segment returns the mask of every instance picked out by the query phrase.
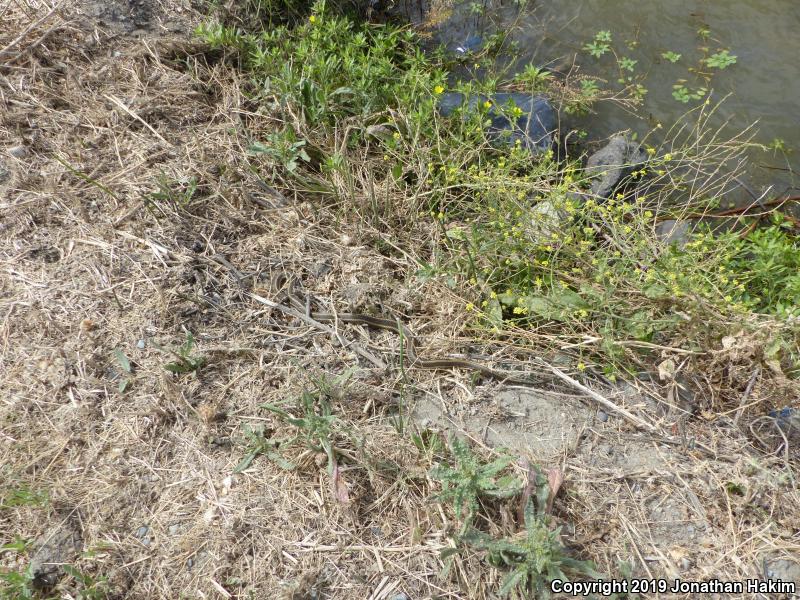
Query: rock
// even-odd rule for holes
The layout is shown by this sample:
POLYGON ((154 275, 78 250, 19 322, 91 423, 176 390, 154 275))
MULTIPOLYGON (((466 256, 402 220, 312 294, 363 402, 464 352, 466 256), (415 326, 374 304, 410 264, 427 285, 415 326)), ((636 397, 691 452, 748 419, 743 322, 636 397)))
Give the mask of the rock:
POLYGON ((28 152, 26 147, 22 145, 16 145, 18 146, 13 146, 7 149, 7 153, 11 156, 15 158, 20 159, 27 157, 28 152))
POLYGON ((666 220, 656 224, 655 231, 657 238, 666 244, 673 244, 682 249, 688 241, 693 230, 693 225, 690 221, 670 220, 666 220))
POLYGON ((800 563, 785 559, 773 559, 764 562, 764 574, 767 579, 774 580, 780 580, 786 582, 794 582, 796 586, 800 587, 800 563))
POLYGON ((473 35, 454 47, 453 52, 459 55, 467 55, 476 52, 481 48, 483 41, 481 37, 477 35, 473 35))
POLYGON ((11 179, 12 171, 2 162, 4 161, 0 160, 0 185, 4 184, 7 181, 11 179))
POLYGON ((779 410, 774 410, 769 412, 769 416, 775 419, 776 425, 790 438, 796 437, 800 440, 800 411, 790 407, 786 407, 779 410))
POLYGON ((491 122, 486 133, 491 141, 504 145, 513 145, 518 141, 534 155, 551 150, 554 140, 554 135, 557 129, 557 118, 556 113, 549 101, 543 97, 514 92, 515 93, 497 93, 491 96, 479 95, 470 96, 468 101, 462 93, 447 93, 442 95, 439 102, 439 112, 444 116, 451 116, 460 108, 464 107, 466 111, 474 111, 480 105, 488 101, 492 104, 487 112, 491 122), (523 112, 516 120, 507 116, 511 103, 523 112))
POLYGON ((62 565, 73 562, 83 546, 83 541, 79 529, 79 524, 76 519, 67 519, 66 521, 50 529, 37 539, 33 546, 30 562, 30 568, 33 574, 33 583, 36 588, 44 589, 53 587, 64 574, 62 565))
POLYGON ((617 135, 612 137, 606 146, 592 155, 587 162, 586 171, 593 179, 591 189, 593 194, 602 198, 609 198, 617 187, 624 179, 643 166, 647 159, 647 152, 638 144, 629 140, 626 136, 617 135))
POLYGON ((150 537, 148 536, 149 530, 149 526, 143 525, 137 529, 134 535, 138 538, 145 547, 149 547, 150 543, 150 537))
POLYGON ((146 345, 146 343, 144 339, 139 339, 136 344, 137 349, 141 349, 139 350, 145 349, 146 345))
POLYGON ((535 204, 530 211, 531 215, 532 231, 537 237, 544 239, 564 229, 563 225, 569 216, 565 209, 557 208, 551 200, 542 200, 535 204))
POLYGON ((602 410, 598 410, 597 415, 598 420, 602 422, 607 422, 609 417, 607 413, 602 410))

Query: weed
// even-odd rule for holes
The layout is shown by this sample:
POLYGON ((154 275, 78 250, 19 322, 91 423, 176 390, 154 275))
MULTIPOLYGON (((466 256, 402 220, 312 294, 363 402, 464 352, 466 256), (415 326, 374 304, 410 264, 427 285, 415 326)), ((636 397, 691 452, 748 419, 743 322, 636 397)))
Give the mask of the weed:
POLYGON ((120 367, 129 377, 122 377, 119 382, 118 387, 118 392, 123 393, 128 389, 132 382, 132 378, 130 377, 133 373, 133 368, 128 358, 119 348, 115 348, 113 352, 113 356, 120 367))
POLYGON ((25 506, 34 507, 39 507, 46 506, 49 502, 49 497, 48 493, 44 491, 34 490, 27 486, 23 485, 0 491, 0 509, 6 509, 25 506))
POLYGON ((255 428, 245 427, 244 434, 248 441, 246 453, 235 468, 233 473, 240 473, 248 468, 256 457, 263 455, 283 469, 288 470, 296 469, 296 465, 284 458, 280 451, 287 440, 276 440, 267 437, 263 426, 255 428))
POLYGON ((184 343, 175 350, 166 349, 154 344, 154 347, 161 351, 169 354, 178 359, 164 365, 164 369, 175 374, 182 374, 196 371, 202 367, 205 363, 205 357, 192 354, 195 346, 195 339, 191 332, 187 331, 184 343))
POLYGON ((163 174, 156 181, 157 191, 149 193, 146 198, 149 202, 160 202, 169 203, 181 207, 187 206, 195 196, 198 189, 198 180, 194 176, 183 181, 172 179, 163 174))
POLYGON ((532 64, 528 64, 521 73, 517 74, 515 78, 517 82, 522 83, 531 93, 535 93, 545 91, 548 87, 552 80, 552 74, 543 69, 539 68, 532 64))
POLYGON ((593 562, 574 559, 568 555, 568 551, 561 542, 561 528, 550 529, 544 515, 537 513, 532 499, 527 503, 524 513, 525 530, 522 534, 509 538, 495 539, 483 532, 472 529, 461 538, 462 542, 476 549, 486 552, 486 560, 491 565, 508 571, 500 589, 500 596, 506 596, 516 589, 526 598, 532 593, 537 598, 546 598, 550 596, 550 582, 556 580, 569 581, 569 573, 597 579, 603 576, 596 571, 593 562))
POLYGON ((473 453, 468 444, 454 436, 450 443, 454 466, 439 464, 431 470, 430 476, 442 483, 442 491, 436 496, 439 501, 452 503, 455 508, 457 518, 462 519, 462 532, 469 527, 478 508, 481 497, 500 498, 508 498, 519 493, 522 487, 521 481, 512 475, 499 476, 513 463, 513 457, 504 455, 485 465, 473 453))
POLYGON ((712 55, 704 60, 705 64, 710 67, 716 68, 721 70, 736 63, 738 58, 734 55, 731 55, 728 50, 722 50, 712 55))
POLYGON ((108 593, 108 582, 107 577, 102 576, 96 577, 83 573, 71 565, 63 565, 64 571, 75 580, 79 586, 75 596, 76 600, 101 600, 107 597, 108 593))
POLYGON ((627 57, 622 57, 618 62, 620 69, 628 71, 632 73, 635 69, 635 65, 639 62, 636 60, 634 60, 627 57))
POLYGON ((771 150, 775 153, 779 153, 786 154, 792 151, 791 150, 784 139, 775 137, 766 147, 767 150, 771 150))
POLYGON ((708 92, 707 88, 702 87, 692 90, 686 86, 685 80, 680 80, 671 87, 673 88, 672 95, 678 102, 687 103, 691 100, 701 100, 708 92))
POLYGON ((611 32, 607 30, 603 30, 598 32, 592 41, 584 45, 583 49, 589 53, 592 56, 599 59, 605 54, 610 51, 611 47, 610 44, 612 40, 611 32))
POLYGON ((32 565, 29 565, 24 571, 20 572, 13 571, 0 568, 0 597, 14 600, 31 599, 39 596, 33 584, 35 578, 32 565))
POLYGON ((661 54, 662 57, 667 60, 671 63, 677 63, 681 59, 682 55, 673 51, 668 51, 661 54))
POLYGON ((251 154, 264 154, 276 160, 281 167, 291 174, 295 172, 299 165, 299 161, 309 162, 311 160, 305 149, 306 140, 297 139, 293 130, 288 129, 281 133, 275 133, 268 136, 269 141, 268 145, 258 142, 253 143, 250 148, 251 154))
POLYGON ((324 376, 314 379, 316 389, 313 391, 303 390, 296 404, 300 416, 294 416, 282 407, 266 403, 260 406, 277 415, 284 421, 297 429, 297 433, 293 438, 276 442, 265 440, 262 435, 253 437, 250 451, 242 462, 246 461, 249 455, 261 453, 265 454, 284 468, 294 468, 290 461, 278 462, 274 449, 290 447, 298 442, 306 448, 316 453, 323 453, 327 456, 328 473, 333 476, 337 463, 336 439, 341 435, 342 429, 339 419, 333 414, 330 399, 338 393, 340 388, 350 377, 353 370, 349 370, 333 379, 324 376))

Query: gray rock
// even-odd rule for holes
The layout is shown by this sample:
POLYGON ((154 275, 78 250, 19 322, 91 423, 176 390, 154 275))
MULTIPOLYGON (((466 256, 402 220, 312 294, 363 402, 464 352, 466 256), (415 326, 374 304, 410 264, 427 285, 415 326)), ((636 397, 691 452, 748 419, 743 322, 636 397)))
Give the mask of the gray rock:
POLYGON ((657 224, 655 228, 656 236, 662 241, 667 244, 674 244, 682 249, 688 241, 693 230, 693 225, 690 221, 670 220, 666 220, 657 224))
POLYGON ((141 542, 144 546, 148 547, 150 544, 150 539, 148 535, 149 531, 149 527, 147 525, 143 525, 136 530, 135 535, 141 542))
POLYGON ((647 159, 647 152, 638 144, 631 141, 624 135, 617 135, 612 137, 606 146, 592 155, 587 162, 586 171, 593 179, 591 189, 593 194, 602 198, 609 198, 618 186, 624 179, 643 166, 647 159))
POLYGON ((7 181, 11 179, 12 171, 2 162, 4 161, 0 160, 0 185, 4 184, 7 181))
POLYGON ((136 344, 137 349, 143 349, 146 347, 146 343, 144 339, 139 339, 136 344))
POLYGON ((780 580, 786 582, 794 582, 796 586, 800 586, 800 563, 785 559, 773 559, 764 562, 765 578, 773 580, 780 580))
POLYGON ((36 588, 43 589, 53 587, 64 574, 62 565, 73 562, 83 546, 83 542, 79 528, 79 524, 76 519, 69 519, 52 528, 39 537, 34 544, 30 562, 30 567, 34 576, 33 583, 36 588))
POLYGON ((518 141, 533 154, 543 153, 552 148, 557 127, 557 115, 549 101, 544 97, 514 92, 515 93, 497 93, 491 96, 473 95, 467 99, 462 93, 445 93, 440 99, 438 109, 443 116, 452 116, 460 107, 469 112, 474 111, 479 105, 488 101, 492 104, 488 111, 490 123, 486 134, 492 142, 503 145, 513 145, 518 141), (523 112, 517 119, 506 115, 512 103, 523 112))
POLYGON ((27 156, 28 152, 26 147, 22 145, 17 145, 7 149, 8 154, 13 157, 19 159, 25 158, 27 156))
POLYGON ((548 200, 542 200, 534 205, 531 209, 531 219, 532 231, 538 237, 547 238, 553 233, 557 233, 564 230, 564 223, 569 217, 568 213, 563 209, 556 208, 552 201, 548 200))

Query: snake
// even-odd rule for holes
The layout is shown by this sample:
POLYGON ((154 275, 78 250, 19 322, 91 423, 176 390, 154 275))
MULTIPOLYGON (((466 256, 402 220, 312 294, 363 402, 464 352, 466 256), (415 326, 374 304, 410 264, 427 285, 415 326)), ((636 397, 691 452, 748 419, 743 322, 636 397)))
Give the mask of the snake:
MULTIPOLYGON (((353 312, 334 313, 311 311, 307 303, 303 302, 294 292, 295 280, 287 278, 284 273, 280 272, 273 277, 272 288, 276 290, 283 290, 289 305, 293 310, 295 316, 304 316, 311 320, 323 323, 345 323, 394 332, 401 336, 403 343, 402 355, 410 367, 419 369, 436 370, 464 369, 479 373, 484 376, 509 384, 531 386, 537 384, 530 379, 524 378, 515 373, 499 370, 484 363, 469 359, 448 357, 424 358, 418 355, 414 335, 402 321, 353 312)), ((280 307, 279 302, 275 307, 280 307)))

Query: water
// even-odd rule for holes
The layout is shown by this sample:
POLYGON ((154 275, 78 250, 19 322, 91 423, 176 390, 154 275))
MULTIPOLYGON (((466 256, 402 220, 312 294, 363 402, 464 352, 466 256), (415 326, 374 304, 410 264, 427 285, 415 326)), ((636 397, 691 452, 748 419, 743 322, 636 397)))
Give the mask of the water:
MULTIPOLYGON (((748 181, 759 191, 774 197, 800 184, 800 78, 796 64, 800 55, 800 0, 641 0, 550 0, 536 2, 522 12, 512 0, 484 2, 458 2, 449 18, 438 28, 434 39, 454 47, 476 33, 484 37, 496 30, 511 31, 511 39, 519 44, 521 54, 515 65, 572 65, 580 73, 610 80, 601 86, 620 89, 618 58, 636 60, 634 75, 648 90, 643 103, 633 114, 610 102, 597 103, 595 115, 569 123, 586 131, 595 140, 628 128, 643 136, 659 122, 668 127, 699 102, 682 103, 673 98, 673 85, 682 78, 690 90, 706 85, 711 91, 712 104, 725 98, 710 124, 716 128, 727 122, 726 132, 733 135, 755 124, 755 141, 768 145, 781 139, 787 150, 749 151, 748 181), (610 51, 597 60, 582 49, 601 29, 612 33, 612 45, 617 57, 610 51), (723 70, 706 67, 700 60, 725 48, 738 60, 723 70), (674 64, 661 56, 670 50, 683 56, 674 64), (702 73, 707 73, 711 80, 707 84, 702 73)), ((418 21, 429 6, 407 5, 408 15, 418 21)))

